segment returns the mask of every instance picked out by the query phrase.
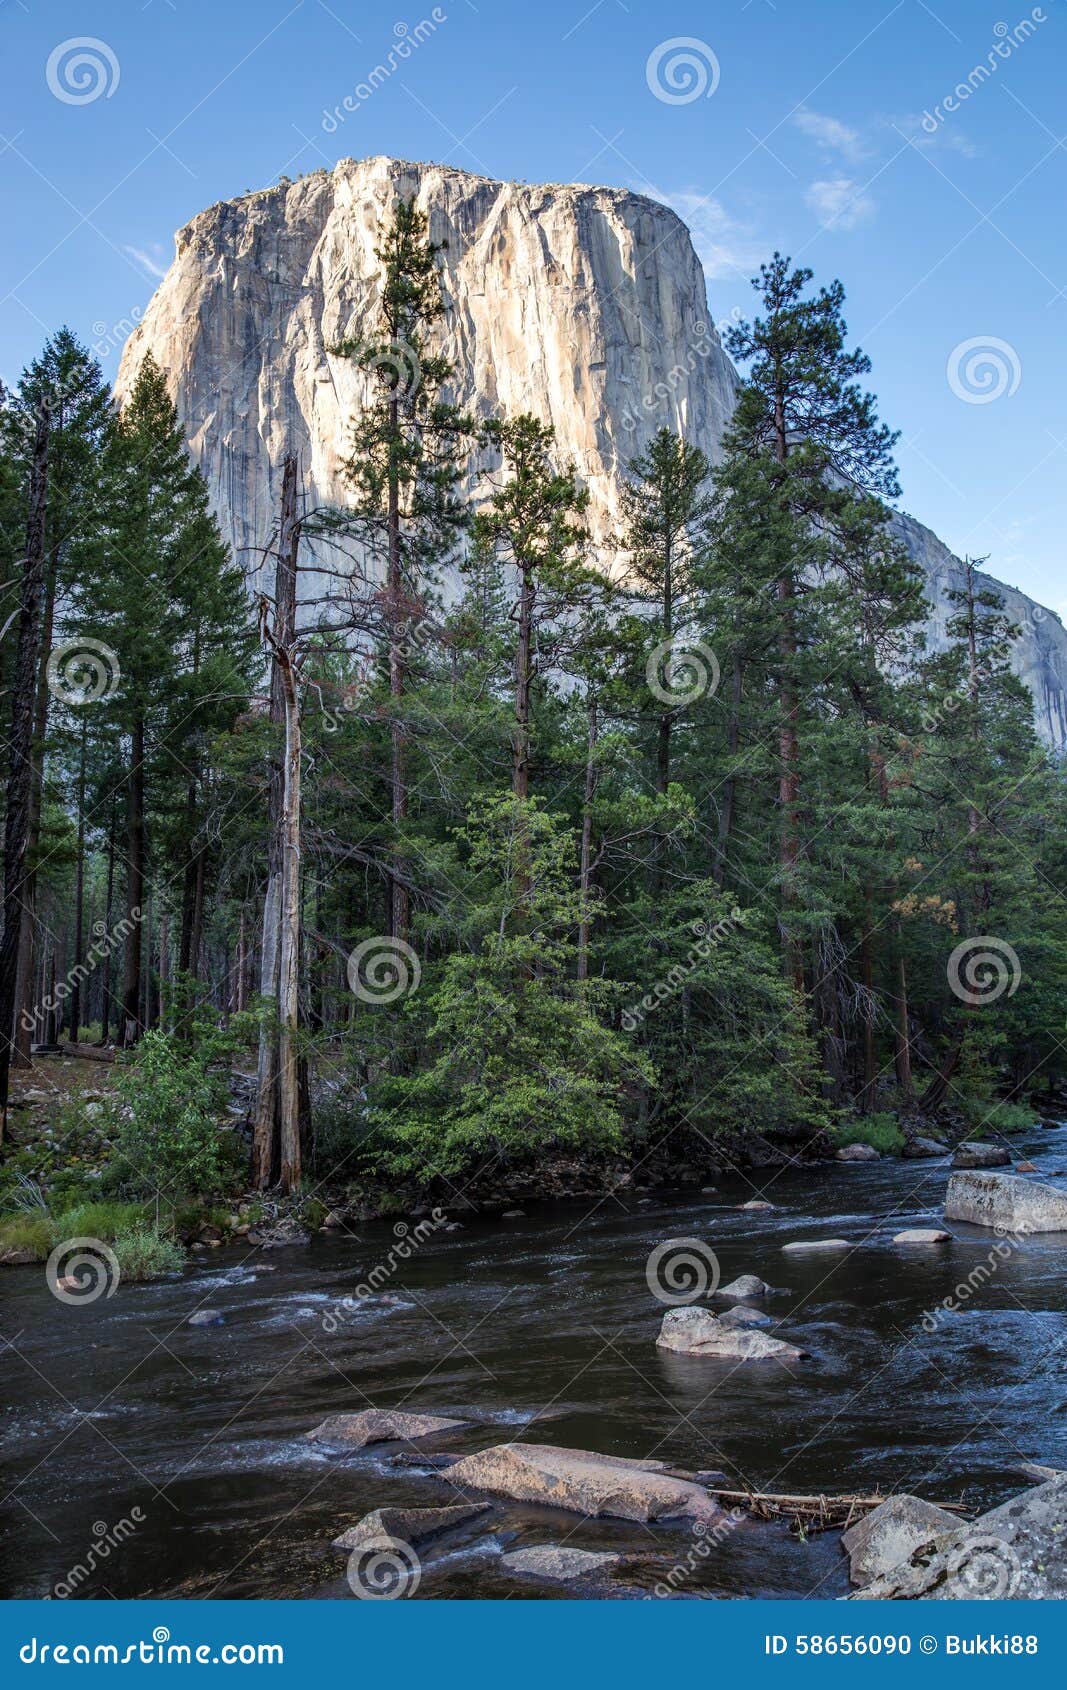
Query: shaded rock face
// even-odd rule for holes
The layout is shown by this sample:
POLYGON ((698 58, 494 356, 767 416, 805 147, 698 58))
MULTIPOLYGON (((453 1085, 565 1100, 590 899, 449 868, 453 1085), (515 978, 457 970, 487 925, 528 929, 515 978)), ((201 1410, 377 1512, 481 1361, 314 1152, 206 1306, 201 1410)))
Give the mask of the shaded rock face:
POLYGON ((500 1444, 460 1460, 449 1467, 446 1474, 452 1486, 473 1488, 520 1501, 546 1504, 593 1517, 607 1516, 640 1522, 684 1517, 710 1521, 718 1518, 722 1510, 699 1485, 664 1472, 662 1463, 645 1464, 635 1460, 600 1455, 585 1451, 532 1444, 500 1444))
POLYGON ((742 1274, 728 1284, 719 1286, 716 1295, 723 1298, 735 1298, 739 1299, 765 1296, 773 1293, 774 1288, 754 1274, 742 1274))
POLYGON ((880 1154, 873 1146, 863 1143, 855 1142, 840 1148, 836 1153, 836 1160, 840 1162, 871 1162, 881 1160, 880 1154))
POLYGON ((943 1533, 955 1530, 959 1522, 952 1514, 920 1498, 902 1494, 887 1499, 842 1535, 842 1546, 849 1558, 849 1573, 852 1584, 862 1585, 879 1575, 885 1574, 909 1559, 920 1545, 943 1533))
POLYGON ((1020 1495, 974 1521, 937 1535, 914 1550, 910 1557, 854 1594, 851 1600, 947 1600, 1006 1599, 1041 1600, 1063 1599, 1067 1592, 1067 1479, 1066 1475, 1020 1495))
MULTIPOLYGON (((396 194, 412 195, 429 214, 431 239, 447 243, 442 259, 443 320, 439 343, 458 368, 454 397, 479 413, 532 411, 556 429, 560 456, 574 462, 591 493, 590 522, 605 569, 621 565, 610 537, 616 532, 620 478, 627 462, 663 424, 684 433, 715 461, 738 383, 708 312, 703 273, 685 226, 669 207, 630 192, 598 187, 502 183, 447 167, 377 157, 353 162, 204 210, 178 233, 175 260, 125 347, 115 389, 124 398, 148 349, 164 370, 226 535, 243 561, 272 534, 285 451, 299 452, 310 504, 344 501, 342 469, 353 414, 364 400, 367 378, 328 349, 343 338, 373 336, 380 276, 374 250, 396 194)), ((1067 742, 1067 634, 1056 617, 1007 587, 1007 610, 1024 630, 1011 660, 1033 691, 1038 728, 1052 744, 1067 742)), ((942 593, 960 581, 961 564, 930 530, 903 514, 894 521, 899 537, 931 581, 933 643, 943 643, 949 610, 942 593)), ((472 482, 487 467, 474 460, 472 482)))
POLYGON ((952 1174, 947 1187, 944 1211, 946 1219, 1023 1234, 1034 1232, 1067 1232, 1067 1193, 1050 1185, 1009 1174, 974 1170, 952 1174))
POLYGON ((735 1320, 720 1319, 709 1311, 690 1307, 671 1309, 664 1317, 657 1343, 658 1348, 681 1354, 733 1360, 774 1360, 788 1362, 801 1359, 806 1352, 757 1330, 737 1325, 735 1320))
POLYGON ((482 1503, 438 1508, 412 1508, 384 1507, 372 1511, 333 1541, 333 1548, 349 1551, 362 1545, 386 1538, 399 1539, 414 1547, 489 1510, 489 1503, 482 1503))
POLYGON ((462 1427, 466 1423, 457 1419, 373 1408, 353 1413, 342 1413, 330 1416, 306 1435, 309 1441, 344 1448, 361 1448, 375 1443, 398 1440, 416 1439, 462 1427))

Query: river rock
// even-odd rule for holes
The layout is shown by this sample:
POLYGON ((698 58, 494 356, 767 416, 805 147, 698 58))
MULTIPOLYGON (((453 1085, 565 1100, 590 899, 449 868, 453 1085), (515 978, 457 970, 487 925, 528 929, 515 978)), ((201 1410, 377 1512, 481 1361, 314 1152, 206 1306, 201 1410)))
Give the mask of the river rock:
POLYGON ((970 1600, 979 1599, 1062 1600, 1067 1593, 1067 1475, 1023 1493, 972 1522, 954 1528, 917 1547, 908 1559, 852 1595, 849 1600, 970 1600))
POLYGON ((918 1497, 902 1494, 891 1497, 874 1509, 843 1534, 841 1544, 849 1559, 850 1581, 856 1585, 864 1585, 877 1576, 885 1574, 909 1559, 920 1545, 945 1532, 954 1530, 960 1524, 956 1516, 918 1497))
POLYGON ((953 1167, 961 1169, 974 1169, 998 1167, 1010 1165, 1010 1152, 1002 1146, 971 1142, 963 1142, 957 1146, 953 1159, 953 1167))
POLYGON ((1015 1170, 1018 1173, 1033 1174, 1039 1172, 1036 1166, 1032 1161, 1025 1160, 1016 1165, 1015 1170))
POLYGON ((881 1157, 879 1152, 873 1146, 855 1141, 837 1150, 835 1159, 840 1162, 853 1163, 880 1161, 881 1157))
POLYGON ((467 1422, 451 1418, 372 1408, 352 1413, 341 1413, 330 1416, 305 1436, 309 1441, 348 1448, 360 1448, 380 1442, 417 1439, 463 1427, 467 1422))
POLYGON ((916 1228, 903 1231, 894 1237, 893 1243, 900 1245, 926 1245, 943 1243, 951 1240, 952 1235, 945 1230, 926 1228, 916 1228))
POLYGON ((368 1541, 388 1537, 397 1538, 414 1547, 455 1526, 488 1511, 489 1503, 474 1503, 438 1508, 412 1508, 386 1507, 377 1509, 367 1514, 333 1541, 333 1548, 349 1551, 368 1541))
POLYGON ((762 1311, 743 1304, 736 1304, 718 1317, 722 1323, 742 1327, 749 1326, 760 1327, 772 1324, 771 1316, 762 1311))
POLYGON ((501 1565, 512 1573, 539 1577, 565 1583, 569 1583, 603 1572, 617 1564, 621 1558, 618 1554, 591 1552, 572 1547, 552 1545, 544 1545, 506 1553, 501 1558, 501 1565))
POLYGON ((807 1353, 789 1344, 758 1331, 740 1329, 706 1310, 692 1307, 670 1309, 664 1316, 656 1347, 676 1353, 731 1360, 755 1360, 776 1359, 783 1362, 801 1359, 807 1353))
POLYGON ((920 1136, 908 1141, 902 1152, 902 1156, 906 1159, 927 1159, 942 1156, 948 1154, 949 1148, 946 1144, 930 1138, 920 1136))
POLYGON ((210 1309, 201 1309, 194 1312, 188 1319, 187 1324, 194 1327, 207 1326, 218 1326, 225 1323, 225 1316, 221 1311, 210 1309))
POLYGON ((770 1211, 774 1209, 774 1205, 771 1202, 763 1200, 750 1200, 737 1206, 739 1210, 744 1211, 755 1212, 770 1211))
POLYGON ((798 1255, 804 1254, 841 1251, 851 1248, 849 1241, 842 1239, 837 1239, 833 1239, 795 1241, 782 1246, 783 1253, 798 1255))
POLYGON ((951 1174, 949 1179, 944 1209, 946 1219, 1023 1234, 1034 1232, 1067 1232, 1067 1194, 1049 1185, 1007 1174, 976 1170, 951 1174))
POLYGON ((753 1274, 742 1274, 726 1285, 720 1285, 715 1293, 718 1297, 742 1299, 750 1297, 762 1297, 772 1294, 774 1288, 753 1274))
POLYGON ((0 1252, 0 1265, 28 1265, 34 1263, 37 1259, 36 1253, 32 1250, 24 1247, 10 1246, 0 1252))
POLYGON ((589 1451, 523 1443, 500 1444, 458 1460, 446 1470, 449 1483, 522 1501, 551 1505, 592 1517, 605 1516, 644 1522, 685 1517, 714 1522, 722 1512, 702 1486, 662 1471, 663 1464, 597 1454, 589 1451))

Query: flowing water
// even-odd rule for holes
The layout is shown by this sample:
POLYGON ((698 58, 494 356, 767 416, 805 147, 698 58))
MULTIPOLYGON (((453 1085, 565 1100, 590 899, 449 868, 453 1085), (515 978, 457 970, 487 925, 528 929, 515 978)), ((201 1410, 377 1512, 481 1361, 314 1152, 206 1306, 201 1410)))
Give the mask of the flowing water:
MULTIPOLYGON (((461 1451, 516 1438, 725 1471, 740 1484, 792 1494, 900 1489, 982 1510, 1026 1485, 1016 1469, 1023 1458, 1067 1466, 1067 1239, 1057 1235, 999 1247, 993 1233, 953 1224, 951 1245, 906 1249, 891 1242, 904 1226, 939 1225, 948 1163, 888 1161, 772 1172, 718 1182, 717 1191, 560 1202, 512 1220, 467 1219, 461 1232, 436 1231, 379 1285, 384 1296, 338 1307, 376 1266, 387 1269, 397 1239, 389 1222, 267 1253, 225 1248, 198 1257, 185 1274, 73 1308, 50 1294, 40 1268, 5 1269, 1 1275, 4 1481, 1 1594, 45 1597, 98 1547, 94 1569, 72 1591, 79 1596, 350 1597, 345 1559, 329 1541, 368 1510, 388 1504, 435 1506, 458 1500, 433 1470, 396 1464, 394 1445, 337 1456, 308 1445, 303 1435, 327 1414, 377 1406, 453 1415, 472 1424, 425 1448, 461 1451), (724 1282, 745 1271, 788 1289, 765 1304, 785 1335, 811 1354, 788 1371, 772 1362, 739 1366, 656 1351, 662 1308, 646 1285, 646 1258, 662 1240, 697 1237, 717 1253, 724 1282), (851 1241, 847 1255, 782 1256, 786 1241, 833 1236, 851 1241), (188 1314, 205 1305, 226 1315, 219 1327, 189 1327, 188 1314), (771 1212, 740 1212, 735 1205, 758 1194, 775 1203, 771 1212), (930 1315, 950 1296, 956 1311, 930 1315)), ((679 1596, 837 1597, 849 1589, 836 1531, 797 1538, 784 1525, 749 1522, 703 1544, 684 1524, 643 1526, 506 1503, 423 1550, 418 1598, 578 1594, 506 1574, 499 1552, 549 1542, 626 1551, 627 1561, 597 1594, 647 1597, 676 1564, 686 1569, 679 1596)), ((1067 1128, 1036 1131, 1012 1145, 1048 1178, 1067 1168, 1067 1128)))

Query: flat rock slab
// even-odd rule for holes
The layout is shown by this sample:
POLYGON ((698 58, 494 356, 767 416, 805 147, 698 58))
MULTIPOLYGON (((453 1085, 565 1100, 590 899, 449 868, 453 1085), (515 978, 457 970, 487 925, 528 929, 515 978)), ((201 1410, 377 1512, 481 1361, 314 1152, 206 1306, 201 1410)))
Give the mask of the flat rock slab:
POLYGON ((399 1539, 414 1547, 431 1539, 440 1533, 488 1511, 490 1506, 487 1502, 438 1508, 413 1508, 385 1507, 372 1511, 333 1541, 333 1547, 342 1550, 351 1550, 367 1542, 387 1537, 399 1539))
POLYGON ((850 1581, 856 1585, 864 1585, 908 1560, 921 1545, 948 1531, 954 1531, 960 1523, 952 1514, 920 1498, 902 1494, 891 1497, 870 1512, 842 1535, 842 1546, 849 1558, 850 1581))
POLYGON ((848 1600, 966 1600, 985 1599, 1062 1600, 1067 1594, 1067 1475, 1022 1493, 972 1522, 957 1526, 915 1549, 909 1559, 854 1594, 848 1600))
POLYGON ((799 1360, 807 1353, 783 1341, 758 1331, 741 1328, 717 1317, 709 1311, 692 1307, 671 1309, 665 1314, 656 1347, 675 1353, 728 1360, 758 1361, 775 1359, 784 1362, 799 1360))
POLYGON ((953 1159, 953 1167, 960 1169, 975 1169, 999 1167, 1011 1165, 1011 1153, 1002 1146, 985 1144, 976 1142, 963 1142, 957 1146, 953 1159))
POLYGON ((906 1144, 901 1155, 906 1159, 929 1159, 949 1154, 949 1146, 943 1143, 926 1137, 920 1137, 913 1139, 906 1144))
POLYGON ((448 1482, 520 1501, 554 1506, 591 1517, 611 1517, 643 1522, 689 1517, 712 1522, 721 1516, 721 1509, 700 1485, 662 1472, 657 1465, 585 1451, 534 1444, 512 1443, 495 1446, 459 1460, 447 1469, 448 1482))
POLYGON ((570 1547, 545 1545, 507 1553, 501 1557, 501 1565, 512 1573, 539 1577, 567 1583, 603 1573, 618 1564, 621 1558, 618 1554, 592 1552, 570 1547))
POLYGON ((945 1218, 991 1228, 1001 1228, 1013 1233, 1067 1232, 1067 1193, 1055 1187, 1009 1174, 974 1170, 954 1173, 949 1178, 944 1207, 945 1218))
POLYGON ((873 1146, 859 1142, 854 1142, 837 1150, 835 1158, 838 1162, 852 1163, 881 1161, 880 1153, 873 1146))
POLYGON ((360 1448, 380 1442, 417 1439, 459 1428, 468 1423, 457 1419, 373 1408, 353 1413, 343 1413, 330 1416, 306 1435, 308 1441, 347 1448, 360 1448))
POLYGON ((894 1236, 893 1243, 900 1245, 927 1245, 938 1244, 951 1241, 952 1236, 949 1232, 940 1229, 916 1228, 903 1231, 894 1236))
POLYGON ((797 1241, 782 1246, 783 1253, 798 1255, 803 1254, 849 1250, 851 1246, 848 1240, 840 1239, 827 1239, 823 1240, 797 1241))
POLYGON ((720 1285, 714 1294, 719 1297, 741 1299, 752 1297, 763 1297, 773 1293, 774 1288, 753 1274, 745 1274, 739 1276, 727 1285, 720 1285))

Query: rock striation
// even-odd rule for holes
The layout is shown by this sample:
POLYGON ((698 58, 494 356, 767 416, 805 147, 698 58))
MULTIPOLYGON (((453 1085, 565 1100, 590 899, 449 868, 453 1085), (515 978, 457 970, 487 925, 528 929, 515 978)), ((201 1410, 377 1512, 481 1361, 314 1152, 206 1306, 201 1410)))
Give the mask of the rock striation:
MULTIPOLYGON (((372 335, 380 283, 375 248, 394 197, 412 195, 429 215, 431 239, 443 243, 441 347, 457 367, 456 399, 482 414, 531 410, 555 427, 560 455, 575 463, 590 492, 590 522, 604 569, 616 573, 624 566, 615 546, 620 482, 626 463, 663 423, 677 428, 716 460, 738 383, 708 311, 703 271, 684 224, 669 207, 631 192, 604 187, 498 182, 445 166, 371 157, 210 207, 177 232, 175 259, 124 349, 115 390, 123 398, 148 350, 166 373, 194 455, 205 473, 216 511, 239 559, 251 564, 272 533, 285 451, 299 453, 310 504, 343 503, 342 461, 368 378, 329 349, 345 338, 372 335)), ((1067 743, 1067 634, 1056 616, 1006 587, 1007 608, 1024 629, 1012 659, 1034 694, 1037 725, 1050 744, 1067 743)), ((928 528, 901 514, 896 531, 931 583, 933 641, 943 638, 948 610, 942 594, 959 580, 961 564, 928 528)), ((474 460, 470 470, 475 484, 486 466, 474 460)))

